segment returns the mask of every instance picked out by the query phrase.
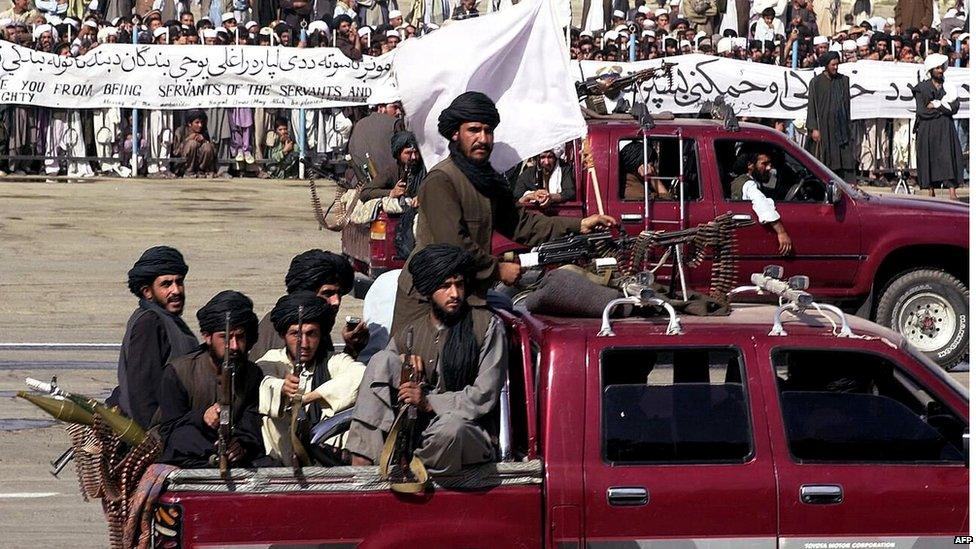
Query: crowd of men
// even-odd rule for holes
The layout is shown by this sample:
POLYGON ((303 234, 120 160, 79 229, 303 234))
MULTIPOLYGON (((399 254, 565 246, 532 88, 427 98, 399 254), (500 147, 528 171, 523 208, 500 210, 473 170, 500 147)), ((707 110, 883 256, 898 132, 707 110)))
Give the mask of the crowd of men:
MULTIPOLYGON (((97 174, 131 176, 133 149, 140 151, 135 169, 151 178, 204 177, 239 175, 276 178, 297 177, 301 151, 305 151, 307 168, 329 171, 346 152, 352 127, 369 112, 364 107, 308 110, 302 118, 297 109, 249 108, 143 111, 137 133, 133 131, 130 109, 67 110, 0 104, 0 173, 88 176, 97 174)), ((936 52, 947 56, 949 66, 968 67, 968 14, 962 0, 943 14, 925 1, 900 0, 893 19, 873 15, 870 1, 857 0, 849 13, 841 13, 839 1, 811 0, 610 0, 584 3, 580 28, 571 29, 571 54, 575 59, 626 61, 698 53, 762 63, 808 68, 824 66, 824 53, 837 52, 841 63, 865 59, 917 64, 936 52)), ((389 52, 405 40, 414 39, 453 21, 500 9, 497 1, 479 6, 474 0, 413 2, 370 0, 244 0, 231 3, 203 2, 203 17, 195 18, 187 1, 136 2, 97 0, 90 3, 16 0, 0 17, 3 40, 57 55, 79 56, 104 43, 129 43, 335 47, 352 59, 389 52)), ((911 120, 855 121, 852 138, 861 144, 852 169, 875 178, 898 169, 916 168, 914 124, 911 120)), ((962 142, 968 144, 968 120, 958 125, 962 142)), ((784 130, 788 121, 763 121, 784 130)))
POLYGON ((139 303, 127 322, 118 364, 118 386, 108 401, 160 439, 163 448, 159 461, 191 468, 214 467, 218 452, 235 466, 374 464, 379 460, 399 406, 417 406, 420 433, 415 454, 432 475, 457 473, 464 466, 495 460, 497 430, 488 417, 497 405, 507 366, 504 332, 498 319, 487 306, 488 293, 497 283, 515 284, 521 275, 520 264, 491 255, 491 236, 494 229, 528 246, 562 235, 607 229, 617 222, 605 214, 581 218, 537 216, 517 207, 504 176, 489 164, 500 116, 491 99, 475 91, 459 95, 439 117, 438 132, 449 141, 450 157, 433 167, 417 193, 417 241, 388 301, 395 302, 392 320, 368 319, 339 323, 343 347, 338 353, 330 340, 341 299, 352 289, 353 269, 344 257, 318 248, 295 255, 284 277, 285 293, 260 321, 250 298, 236 291, 222 290, 196 311, 201 342, 182 319, 187 300, 186 278, 190 270, 179 250, 163 245, 147 249, 128 272, 128 288, 139 303), (226 415, 219 398, 220 371, 225 364, 234 366, 231 433, 221 441, 221 417, 226 415), (313 441, 316 427, 351 407, 349 430, 328 438, 326 447, 313 441), (366 322, 388 324, 381 337, 370 333, 366 322), (418 374, 408 382, 400 377, 405 362, 418 374), (298 433, 294 417, 300 409, 307 429, 298 433))

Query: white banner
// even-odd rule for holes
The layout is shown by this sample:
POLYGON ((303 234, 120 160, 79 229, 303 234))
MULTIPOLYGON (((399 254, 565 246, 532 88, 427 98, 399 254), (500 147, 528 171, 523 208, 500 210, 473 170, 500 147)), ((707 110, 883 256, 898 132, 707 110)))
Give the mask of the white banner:
POLYGON ((229 107, 329 108, 367 103, 373 93, 391 84, 390 71, 392 54, 352 62, 336 48, 314 48, 308 49, 255 46, 177 46, 105 44, 76 59, 43 53, 0 41, 0 102, 60 108, 103 108, 108 107, 170 109, 229 107))
POLYGON ((489 15, 453 23, 420 39, 406 41, 397 49, 394 66, 398 91, 402 100, 409 128, 416 132, 425 164, 430 167, 448 156, 448 141, 437 133, 437 118, 455 97, 466 91, 480 91, 496 102, 501 121, 494 134, 496 145, 491 156, 492 166, 502 171, 524 159, 584 135, 586 127, 573 86, 568 57, 550 0, 524 0, 511 8, 489 15))
MULTIPOLYGON (((651 112, 669 111, 676 114, 698 113, 703 103, 722 94, 739 116, 782 119, 805 119, 809 81, 823 69, 792 69, 700 54, 667 57, 666 62, 674 63, 672 79, 659 78, 645 82, 642 89, 649 92, 648 103, 651 112)), ((840 72, 851 78, 852 119, 894 118, 915 118, 915 103, 910 87, 923 80, 921 64, 868 61, 840 64, 840 72)), ((584 77, 591 77, 610 69, 626 74, 659 65, 661 60, 630 63, 580 61, 584 77)), ((946 73, 948 81, 956 86, 961 102, 957 118, 969 117, 970 73, 968 68, 950 68, 946 73)), ((576 79, 580 79, 580 71, 576 70, 576 79)))

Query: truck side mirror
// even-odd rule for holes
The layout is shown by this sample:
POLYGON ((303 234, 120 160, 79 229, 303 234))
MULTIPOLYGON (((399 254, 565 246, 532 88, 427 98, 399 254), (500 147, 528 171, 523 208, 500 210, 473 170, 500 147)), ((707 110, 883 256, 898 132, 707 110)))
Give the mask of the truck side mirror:
POLYGON ((836 204, 841 201, 843 191, 840 190, 834 182, 830 182, 826 187, 826 193, 827 203, 836 204))

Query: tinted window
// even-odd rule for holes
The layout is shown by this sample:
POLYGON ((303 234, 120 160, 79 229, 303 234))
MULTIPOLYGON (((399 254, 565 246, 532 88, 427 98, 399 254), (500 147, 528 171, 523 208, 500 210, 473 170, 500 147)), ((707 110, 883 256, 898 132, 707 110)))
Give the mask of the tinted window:
POLYGON ((967 426, 963 421, 900 370, 890 360, 874 354, 850 351, 778 350, 773 355, 782 410, 790 452, 798 462, 964 462, 962 438, 967 426))
POLYGON ((683 155, 679 155, 679 139, 655 137, 647 139, 647 163, 645 164, 642 149, 643 139, 629 139, 618 141, 618 197, 625 201, 643 202, 644 198, 642 172, 639 171, 641 164, 648 166, 644 171, 650 174, 649 189, 651 200, 679 200, 679 177, 683 161, 685 201, 698 200, 701 196, 699 180, 696 143, 691 139, 682 139, 683 155), (666 195, 654 195, 656 186, 665 189, 666 195))
POLYGON ((743 166, 746 152, 753 152, 765 154, 770 158, 773 170, 769 181, 763 184, 763 192, 772 199, 781 202, 797 202, 824 203, 826 199, 826 185, 795 157, 779 146, 766 142, 759 141, 715 140, 716 159, 725 200, 731 199, 733 179, 747 172, 743 166))
POLYGON ((603 459, 613 463, 673 463, 742 462, 752 454, 751 435, 740 352, 734 349, 610 349, 603 352, 601 359, 603 436, 603 459))

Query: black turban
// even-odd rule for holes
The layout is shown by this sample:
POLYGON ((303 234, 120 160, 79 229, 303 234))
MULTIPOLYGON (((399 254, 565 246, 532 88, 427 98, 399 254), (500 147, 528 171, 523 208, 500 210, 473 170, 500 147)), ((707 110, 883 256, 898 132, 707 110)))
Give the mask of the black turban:
POLYGON ((354 273, 351 266, 347 260, 339 255, 319 249, 312 249, 295 256, 292 260, 285 278, 286 291, 290 293, 300 290, 308 290, 316 293, 323 284, 338 284, 341 294, 345 294, 352 290, 354 279, 354 273))
POLYGON ((131 292, 138 297, 142 297, 141 288, 147 285, 151 286, 158 276, 169 275, 186 276, 188 268, 181 253, 174 248, 166 246, 156 246, 145 251, 128 272, 128 286, 131 292))
POLYGON ((196 313, 201 332, 210 333, 220 333, 225 331, 226 315, 230 312, 230 324, 232 328, 241 327, 245 329, 248 349, 256 342, 258 320, 253 310, 253 304, 252 300, 240 292, 229 290, 224 290, 217 294, 196 313))
POLYGON ((835 51, 828 51, 819 57, 818 62, 820 66, 826 67, 829 62, 834 59, 840 60, 840 55, 835 51))
POLYGON ((413 285, 422 296, 430 297, 439 286, 448 278, 454 275, 459 274, 467 278, 472 274, 473 259, 469 252, 459 247, 446 244, 432 244, 417 252, 410 261, 408 269, 413 278, 413 285))
POLYGON ((418 145, 416 137, 414 133, 407 131, 397 131, 391 138, 391 151, 394 158, 397 158, 402 151, 407 148, 418 148, 418 145))
MULTIPOLYGON (((642 148, 643 140, 633 141, 625 146, 619 153, 620 165, 624 174, 628 173, 636 175, 640 175, 638 171, 639 167, 644 164, 644 157, 642 148)), ((654 163, 657 155, 654 149, 649 147, 647 153, 647 159, 648 163, 654 163)))
POLYGON ((438 132, 450 141, 454 133, 460 128, 461 124, 469 122, 480 122, 496 128, 500 121, 500 117, 494 102, 487 96, 480 92, 471 91, 463 93, 454 99, 448 107, 442 111, 438 118, 438 132))
POLYGON ((302 306, 302 323, 318 323, 323 333, 327 334, 331 329, 335 319, 335 312, 326 301, 319 297, 312 291, 300 290, 283 296, 279 299, 270 314, 270 319, 276 331, 283 336, 291 326, 298 324, 298 308, 302 306))
POLYGON ((340 25, 344 22, 352 24, 352 19, 348 15, 342 14, 343 15, 336 16, 333 20, 333 28, 338 29, 340 25))

